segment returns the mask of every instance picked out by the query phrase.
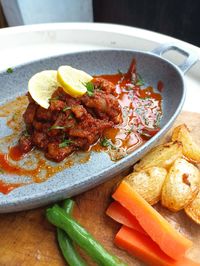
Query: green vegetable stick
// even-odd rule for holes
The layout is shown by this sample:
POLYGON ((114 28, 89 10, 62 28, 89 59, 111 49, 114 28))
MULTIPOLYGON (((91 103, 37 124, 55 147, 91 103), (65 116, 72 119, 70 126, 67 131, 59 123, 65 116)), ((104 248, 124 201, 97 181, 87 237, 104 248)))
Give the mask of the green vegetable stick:
POLYGON ((85 266, 87 265, 81 257, 77 252, 74 247, 73 244, 72 240, 69 237, 62 229, 58 228, 57 229, 57 237, 60 248, 65 259, 70 266, 85 266))
POLYGON ((71 215, 74 207, 75 202, 71 199, 67 199, 63 201, 62 207, 68 215, 71 215))
POLYGON ((63 210, 62 208, 57 205, 55 205, 51 208, 47 209, 46 214, 48 220, 53 224, 58 227, 62 229, 68 234, 70 238, 76 242, 80 247, 84 249, 87 254, 96 261, 99 265, 106 266, 128 266, 122 262, 116 257, 110 254, 105 250, 101 244, 94 239, 90 233, 89 233, 63 210))
MULTIPOLYGON (((60 248, 65 259, 70 266, 87 266, 87 265, 78 253, 74 247, 73 242, 66 233, 62 229, 58 228, 57 229, 57 237, 60 248)), ((64 200, 63 207, 65 211, 68 215, 71 215, 74 205, 74 201, 70 199, 64 200)))

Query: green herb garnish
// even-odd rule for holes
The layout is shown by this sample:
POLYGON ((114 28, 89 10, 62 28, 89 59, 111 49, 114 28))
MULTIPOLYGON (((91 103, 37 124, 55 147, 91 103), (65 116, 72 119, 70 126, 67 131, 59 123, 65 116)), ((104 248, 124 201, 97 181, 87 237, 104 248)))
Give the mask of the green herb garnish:
POLYGON ((162 114, 160 113, 159 112, 156 118, 155 126, 158 127, 160 124, 162 118, 162 114))
POLYGON ((67 106, 68 107, 64 107, 62 111, 64 112, 71 109, 71 107, 67 106))
POLYGON ((17 114, 15 113, 14 112, 12 119, 15 120, 17 118, 17 114))
POLYGON ((136 81, 135 85, 139 86, 143 86, 145 83, 143 79, 140 74, 137 73, 136 75, 137 75, 136 81))
POLYGON ((70 115, 69 113, 68 119, 73 119, 74 117, 75 116, 71 113, 70 115))
POLYGON ((59 144, 59 148, 63 148, 68 146, 73 143, 73 141, 69 139, 65 139, 62 143, 59 144))
POLYGON ((49 101, 49 102, 59 100, 59 96, 55 96, 57 97, 50 98, 49 101))
POLYGON ((1 167, 0 170, 0 174, 4 174, 4 171, 1 167))
POLYGON ((127 135, 128 134, 132 133, 135 125, 133 124, 132 124, 129 129, 126 130, 127 135))
POLYGON ((7 71, 7 73, 11 74, 12 72, 13 74, 13 69, 12 68, 8 68, 7 71))
POLYGON ((106 147, 111 147, 112 149, 116 149, 116 146, 114 146, 111 140, 106 138, 105 136, 102 140, 101 138, 100 144, 101 146, 106 147))
POLYGON ((119 69, 118 70, 118 74, 123 75, 122 71, 119 69))
POLYGON ((22 132, 23 136, 28 137, 30 136, 29 132, 26 130, 25 130, 22 132))
POLYGON ((91 82, 86 82, 88 83, 84 83, 85 88, 86 86, 88 96, 90 97, 94 95, 94 84, 91 82))
POLYGON ((65 126, 59 126, 55 125, 53 126, 48 129, 49 131, 55 129, 62 129, 62 130, 66 128, 65 126))

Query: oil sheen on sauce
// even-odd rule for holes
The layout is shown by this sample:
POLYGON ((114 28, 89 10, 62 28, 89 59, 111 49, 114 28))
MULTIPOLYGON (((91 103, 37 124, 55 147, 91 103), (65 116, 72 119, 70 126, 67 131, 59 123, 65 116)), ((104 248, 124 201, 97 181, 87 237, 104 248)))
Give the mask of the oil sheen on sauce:
MULTIPOLYGON (((130 153, 154 135, 159 131, 159 123, 162 116, 162 98, 159 93, 155 93, 152 87, 146 85, 141 77, 136 72, 134 59, 127 73, 123 74, 119 73, 111 75, 104 75, 98 76, 112 82, 115 86, 115 96, 118 100, 122 111, 122 123, 111 128, 105 131, 103 136, 96 144, 91 147, 91 150, 96 151, 107 151, 109 154, 112 160, 118 160, 130 153)), ((0 143, 6 143, 9 147, 7 153, 0 152, 0 192, 6 194, 15 188, 28 183, 26 183, 6 183, 1 179, 1 175, 8 174, 14 174, 18 176, 27 176, 31 178, 29 184, 33 182, 42 182, 44 181, 56 173, 68 167, 70 167, 75 163, 83 163, 90 159, 90 153, 86 152, 79 156, 73 155, 65 159, 62 163, 52 164, 45 159, 39 151, 32 151, 37 162, 34 168, 28 166, 31 166, 32 159, 26 161, 26 167, 19 166, 17 162, 30 155, 22 154, 17 145, 13 145, 10 143, 16 142, 20 134, 24 129, 24 125, 22 115, 28 103, 26 96, 21 96, 15 100, 0 107, 0 117, 7 117, 7 125, 13 130, 13 134, 0 139, 0 143), (41 172, 46 172, 41 178, 41 172)), ((160 86, 164 85, 159 81, 160 86)))

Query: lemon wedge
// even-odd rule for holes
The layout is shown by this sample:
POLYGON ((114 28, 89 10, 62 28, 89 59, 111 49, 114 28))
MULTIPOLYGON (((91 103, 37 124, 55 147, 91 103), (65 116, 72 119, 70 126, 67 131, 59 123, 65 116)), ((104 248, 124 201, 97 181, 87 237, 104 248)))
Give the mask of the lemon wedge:
POLYGON ((40 72, 32 76, 28 83, 28 90, 33 99, 41 106, 46 109, 48 109, 49 105, 49 100, 51 97, 53 93, 58 87, 59 86, 57 80, 57 71, 55 70, 47 70, 40 72))
POLYGON ((82 70, 80 70, 76 69, 66 65, 67 66, 61 66, 58 68, 57 75, 57 79, 59 83, 62 87, 66 93, 67 93, 73 97, 79 97, 86 93, 87 90, 84 84, 91 81, 94 78, 82 70))

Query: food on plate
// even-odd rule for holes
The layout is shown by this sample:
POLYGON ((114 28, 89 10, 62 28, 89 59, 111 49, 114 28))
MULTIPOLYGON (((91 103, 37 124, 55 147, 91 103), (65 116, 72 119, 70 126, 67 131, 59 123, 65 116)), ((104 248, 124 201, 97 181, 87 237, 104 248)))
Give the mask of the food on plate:
POLYGON ((146 233, 139 223, 137 219, 125 208, 119 203, 117 201, 113 201, 109 206, 106 211, 106 214, 113 219, 119 223, 127 226, 128 227, 133 229, 144 234, 146 234, 146 233))
POLYGON ((134 172, 130 174, 125 178, 126 182, 128 182, 148 203, 152 205, 156 204, 160 199, 161 195, 162 187, 167 174, 166 168, 158 167, 155 166, 139 172, 134 172))
MULTIPOLYGON (((162 115, 162 97, 160 93, 155 92, 153 88, 144 81, 137 71, 135 60, 132 60, 130 67, 126 73, 119 72, 114 74, 106 74, 93 77, 87 73, 69 66, 62 66, 55 70, 45 70, 35 74, 30 80, 28 84, 29 91, 27 95, 21 96, 11 102, 0 107, 0 116, 8 118, 7 125, 13 130, 13 134, 0 139, 0 143, 6 143, 0 147, 0 166, 4 174, 28 177, 27 182, 22 183, 20 178, 16 179, 17 186, 21 186, 31 182, 43 182, 55 174, 77 163, 87 162, 90 158, 91 152, 107 152, 113 161, 119 160, 132 152, 152 137, 160 130, 159 126, 162 115), (62 162, 57 165, 49 161, 62 162), (77 155, 77 151, 82 151, 77 155)), ((6 192, 16 188, 12 185, 6 192)), ((2 180, 3 185, 7 185, 6 180, 2 180)), ((0 191, 4 193, 0 185, 0 191)))
POLYGON ((200 148, 193 140, 189 130, 185 124, 182 124, 174 129, 173 132, 172 137, 172 141, 178 141, 182 143, 183 147, 183 154, 189 159, 197 163, 200 163, 200 148))
POLYGON ((145 235, 137 231, 127 227, 128 226, 122 226, 118 233, 117 233, 115 237, 114 242, 118 247, 123 249, 125 250, 132 255, 136 256, 137 257, 148 264, 148 265, 159 266, 199 266, 200 264, 193 261, 189 259, 184 256, 182 257, 178 260, 174 260, 165 254, 155 242, 147 235, 145 235))
MULTIPOLYGON (((96 92, 94 88, 94 94, 92 100, 88 94, 78 98, 74 98, 64 92, 62 88, 58 88, 53 94, 50 100, 50 106, 47 110, 40 106, 29 96, 29 104, 24 114, 24 119, 27 130, 27 135, 22 135, 19 141, 20 149, 25 152, 29 151, 34 147, 36 147, 44 152, 46 157, 57 162, 60 162, 74 151, 79 149, 86 150, 99 139, 105 129, 119 123, 121 112, 118 101, 112 94, 105 91, 102 89, 96 92)), ((113 84, 107 84, 109 89, 111 90, 113 84)), ((93 83, 94 87, 95 79, 93 83)))
POLYGON ((166 253, 170 257, 176 260, 183 256, 188 249, 192 246, 192 242, 186 238, 177 231, 149 204, 125 181, 122 181, 112 196, 117 201, 124 207, 133 215, 135 216, 142 227, 151 238, 158 244, 162 251, 166 253))
POLYGON ((185 208, 189 204, 193 201, 199 191, 200 185, 200 173, 199 169, 192 164, 188 162, 184 158, 180 158, 175 160, 168 173, 165 179, 162 189, 161 201, 162 205, 166 207, 170 210, 175 212, 185 208))
POLYGON ((85 72, 84 71, 73 68, 70 66, 61 66, 58 68, 57 75, 57 79, 59 84, 60 84, 64 91, 73 97, 79 97, 83 95, 87 92, 87 89, 85 85, 93 79, 94 78, 85 72))
MULTIPOLYGON (((73 242, 67 234, 66 232, 59 228, 57 228, 57 238, 59 246, 62 252, 63 256, 69 265, 70 266, 75 266, 73 265, 80 266, 84 266, 88 265, 86 263, 79 254, 76 250, 73 242)), ((74 205, 74 201, 70 199, 66 199, 63 204, 63 208, 68 215, 71 215, 73 210, 74 205)))
POLYGON ((196 197, 190 204, 186 206, 184 210, 185 210, 185 212, 192 220, 198 224, 200 224, 200 192, 199 192, 196 197))
POLYGON ((92 259, 100 265, 111 266, 128 266, 122 262, 116 257, 108 253, 99 242, 96 241, 89 232, 88 232, 71 217, 71 215, 67 214, 65 210, 57 205, 55 205, 51 208, 47 209, 46 214, 46 216, 49 222, 66 232, 68 236, 82 248, 92 259))
POLYGON ((19 141, 19 147, 22 152, 26 153, 30 151, 35 147, 43 151, 46 158, 58 162, 63 160, 72 153, 77 150, 88 150, 94 144, 99 141, 99 145, 110 148, 112 154, 116 154, 115 158, 119 159, 134 148, 158 132, 159 128, 159 120, 162 116, 161 103, 161 96, 153 92, 153 88, 149 87, 142 89, 134 69, 132 65, 126 74, 105 75, 94 78, 85 72, 68 66, 59 66, 58 71, 52 70, 43 71, 34 75, 29 82, 29 104, 24 114, 24 120, 26 127, 26 131, 22 135, 19 141), (43 79, 45 83, 43 86, 43 79))
POLYGON ((170 142, 168 143, 162 144, 157 146, 154 148, 146 155, 134 166, 134 170, 137 171, 139 171, 147 169, 155 166, 167 168, 168 167, 178 158, 182 157, 182 143, 178 142, 170 142))

